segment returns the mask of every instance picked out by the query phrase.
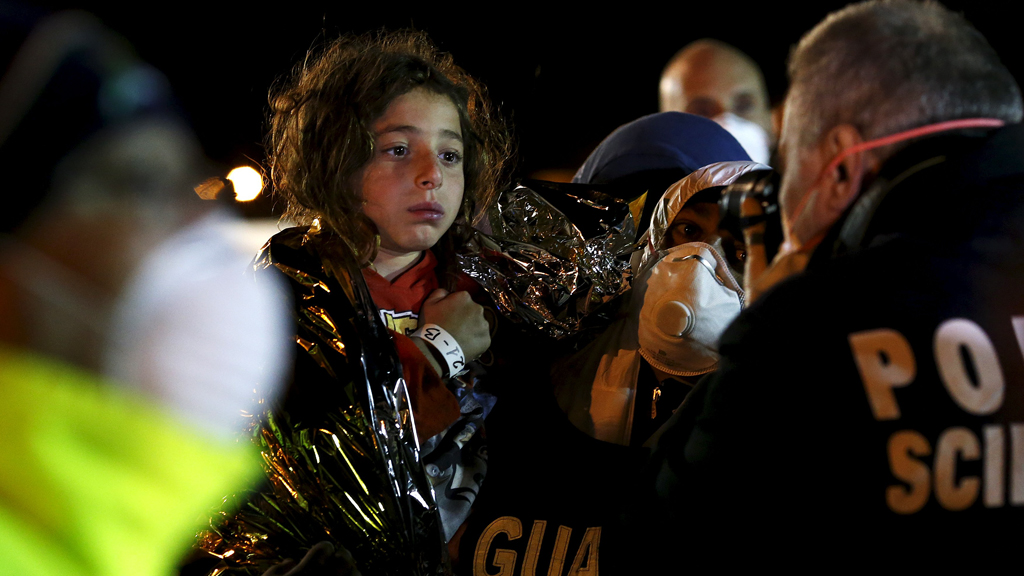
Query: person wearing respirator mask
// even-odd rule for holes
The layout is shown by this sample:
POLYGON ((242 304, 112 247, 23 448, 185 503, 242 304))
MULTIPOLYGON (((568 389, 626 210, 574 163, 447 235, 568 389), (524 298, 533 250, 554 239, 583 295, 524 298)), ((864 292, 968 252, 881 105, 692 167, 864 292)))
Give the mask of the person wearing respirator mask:
POLYGON ((714 370, 717 365, 717 338, 742 308, 743 296, 741 271, 745 254, 742 245, 718 231, 718 199, 721 189, 745 173, 767 167, 751 161, 718 162, 697 170, 668 188, 655 206, 650 227, 640 242, 642 249, 634 255, 635 280, 623 316, 592 343, 565 361, 554 376, 559 404, 576 427, 600 440, 625 445, 643 446, 680 403, 700 376, 714 370))

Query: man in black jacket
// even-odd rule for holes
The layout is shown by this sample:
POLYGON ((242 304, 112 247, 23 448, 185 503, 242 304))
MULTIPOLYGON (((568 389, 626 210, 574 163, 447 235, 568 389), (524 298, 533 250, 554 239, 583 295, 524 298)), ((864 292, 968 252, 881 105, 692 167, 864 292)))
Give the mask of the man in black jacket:
POLYGON ((898 2, 859 3, 831 15, 804 37, 793 53, 780 148, 783 162, 780 198, 786 235, 783 260, 807 262, 806 268, 770 289, 743 313, 722 337, 720 371, 699 384, 675 416, 675 424, 660 440, 646 478, 649 498, 634 516, 648 550, 660 550, 653 563, 677 565, 682 544, 706 562, 715 546, 730 550, 729 561, 760 562, 773 556, 805 566, 828 552, 834 563, 876 563, 897 556, 916 566, 955 559, 986 560, 1012 552, 1005 542, 1020 541, 1024 527, 1024 228, 1024 135, 1020 89, 983 37, 961 17, 934 3, 898 2))

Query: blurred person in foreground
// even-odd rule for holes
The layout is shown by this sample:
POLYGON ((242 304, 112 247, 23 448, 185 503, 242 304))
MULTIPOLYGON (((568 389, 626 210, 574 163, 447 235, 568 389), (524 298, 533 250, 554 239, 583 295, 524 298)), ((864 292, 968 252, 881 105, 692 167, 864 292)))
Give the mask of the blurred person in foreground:
MULTIPOLYGON (((1020 88, 987 42, 964 18, 935 3, 898 1, 855 4, 833 14, 803 37, 791 56, 781 147, 783 170, 780 198, 786 240, 772 268, 792 272, 746 309, 722 336, 720 371, 697 385, 657 444, 648 480, 652 498, 634 511, 634 525, 650 527, 639 537, 656 550, 682 537, 706 559, 755 564, 785 561, 790 567, 903 563, 916 568, 958 560, 989 561, 1015 553, 1024 525, 1024 390, 1013 384, 1023 381, 1024 299, 1016 288, 1024 279, 1024 137, 1020 88), (745 551, 723 560, 716 550, 745 551)), ((666 567, 679 557, 664 551, 648 561, 666 567)))
POLYGON ((247 426, 241 412, 250 407, 254 387, 274 396, 282 381, 288 317, 271 281, 258 286, 244 273, 251 256, 238 254, 209 224, 209 209, 191 191, 203 162, 195 137, 180 118, 163 75, 137 59, 124 41, 86 13, 69 12, 43 17, 27 33, 0 81, 0 162, 10 202, 0 218, 0 466, 0 572, 15 574, 168 574, 186 551, 204 517, 225 495, 253 480, 259 469, 257 451, 234 440, 247 426), (235 318, 248 321, 246 331, 223 330, 235 318), (116 377, 111 364, 126 367, 116 377), (127 347, 131 358, 117 353, 127 347))
POLYGON ((663 70, 659 84, 659 108, 661 112, 674 111, 691 113, 715 120, 738 139, 753 161, 767 164, 774 141, 769 98, 763 74, 754 60, 733 46, 717 40, 705 38, 692 42, 676 53, 663 70))

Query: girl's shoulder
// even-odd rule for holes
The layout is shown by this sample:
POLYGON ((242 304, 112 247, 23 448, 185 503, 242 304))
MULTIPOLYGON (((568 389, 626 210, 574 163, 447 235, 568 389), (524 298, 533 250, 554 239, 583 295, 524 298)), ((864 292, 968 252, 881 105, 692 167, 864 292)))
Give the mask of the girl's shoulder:
POLYGON ((341 273, 346 279, 359 269, 355 253, 346 241, 328 232, 305 226, 297 226, 280 231, 269 239, 257 254, 255 264, 257 269, 275 267, 283 270, 283 267, 292 268, 307 274, 326 275, 341 273))
POLYGON ((286 228, 272 236, 263 246, 258 253, 256 259, 256 266, 265 268, 283 263, 291 264, 303 260, 319 259, 320 255, 318 235, 310 233, 310 228, 305 226, 286 228))

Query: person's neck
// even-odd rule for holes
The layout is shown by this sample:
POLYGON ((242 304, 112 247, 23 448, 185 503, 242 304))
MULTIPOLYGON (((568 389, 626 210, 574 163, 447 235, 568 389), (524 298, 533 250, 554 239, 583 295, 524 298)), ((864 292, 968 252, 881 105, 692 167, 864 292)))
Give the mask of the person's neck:
POLYGON ((418 263, 424 252, 397 253, 380 247, 377 256, 373 262, 374 270, 381 276, 390 282, 418 263))

